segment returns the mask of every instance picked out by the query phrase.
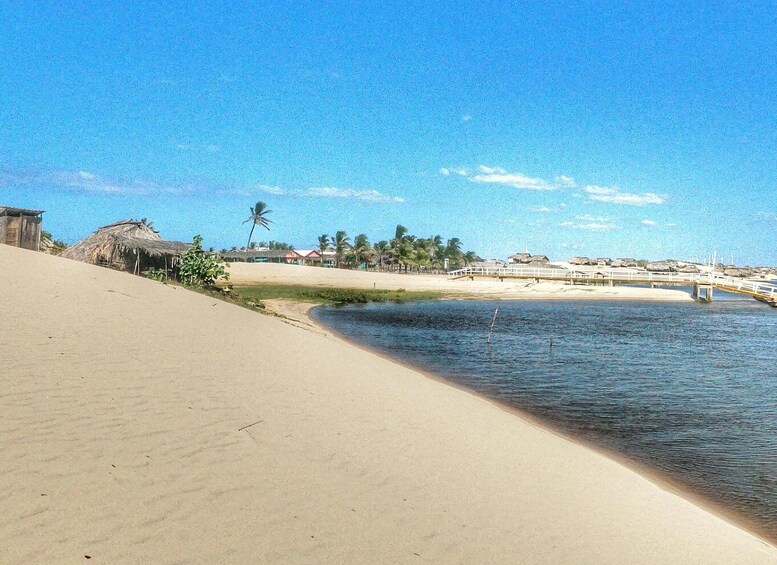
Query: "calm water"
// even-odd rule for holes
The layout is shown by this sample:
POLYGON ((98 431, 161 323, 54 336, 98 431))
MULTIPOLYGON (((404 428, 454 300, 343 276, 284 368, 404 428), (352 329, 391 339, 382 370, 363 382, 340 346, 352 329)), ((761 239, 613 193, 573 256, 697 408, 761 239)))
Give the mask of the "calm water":
POLYGON ((347 337, 538 416, 567 431, 617 451, 665 473, 711 499, 755 521, 771 538, 777 538, 777 310, 753 300, 732 300, 716 294, 717 301, 709 305, 692 303, 503 301, 430 302, 315 309, 314 314, 319 321, 347 337), (489 348, 486 339, 495 307, 499 310, 489 348))

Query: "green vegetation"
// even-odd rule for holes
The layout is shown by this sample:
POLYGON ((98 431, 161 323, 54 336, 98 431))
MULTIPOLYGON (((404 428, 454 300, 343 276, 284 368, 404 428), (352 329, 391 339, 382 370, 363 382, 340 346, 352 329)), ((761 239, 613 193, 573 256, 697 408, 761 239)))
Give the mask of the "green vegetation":
POLYGON ((50 232, 43 230, 41 232, 40 246, 41 250, 53 255, 58 255, 67 248, 67 244, 60 240, 54 239, 50 232))
POLYGON ((442 297, 440 293, 429 291, 416 291, 408 292, 403 289, 393 290, 383 290, 328 288, 302 286, 294 285, 259 285, 257 286, 237 286, 232 289, 233 294, 248 303, 255 303, 262 300, 275 299, 281 299, 299 301, 309 301, 330 304, 363 304, 371 302, 403 302, 438 299, 442 297))
POLYGON ((358 234, 352 242, 344 230, 338 230, 332 239, 327 233, 318 237, 319 249, 322 255, 328 248, 335 252, 335 267, 356 269, 360 268, 410 272, 440 272, 461 267, 482 260, 472 251, 463 252, 461 239, 455 237, 445 240, 439 235, 427 238, 420 238, 410 234, 405 226, 397 224, 393 239, 380 241, 371 246, 366 234, 358 234))
POLYGON ((145 273, 146 278, 160 282, 167 282, 167 273, 164 269, 150 268, 145 273))
POLYGON ((269 210, 264 202, 258 201, 255 206, 250 208, 251 214, 243 223, 244 224, 250 222, 252 225, 248 240, 247 247, 250 248, 252 236, 255 228, 258 225, 264 227, 269 231, 269 224, 273 222, 266 216, 273 211, 269 210))
POLYGON ((216 282, 222 280, 226 281, 229 280, 229 275, 226 271, 225 264, 216 257, 205 253, 202 247, 202 237, 199 235, 195 235, 191 247, 183 257, 178 272, 178 278, 182 284, 191 287, 198 287, 208 289, 214 288, 216 282))

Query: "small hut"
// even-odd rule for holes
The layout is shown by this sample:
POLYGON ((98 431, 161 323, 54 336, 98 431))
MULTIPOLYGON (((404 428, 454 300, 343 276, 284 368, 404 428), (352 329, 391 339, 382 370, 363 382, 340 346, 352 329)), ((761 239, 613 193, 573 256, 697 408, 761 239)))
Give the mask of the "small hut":
POLYGON ((32 250, 38 251, 40 247, 42 215, 43 211, 0 206, 0 243, 32 250))
POLYGON ((61 256, 66 258, 139 274, 143 271, 152 268, 168 270, 174 268, 184 253, 190 248, 190 244, 163 240, 157 231, 143 221, 129 219, 99 228, 93 234, 65 250, 61 256))

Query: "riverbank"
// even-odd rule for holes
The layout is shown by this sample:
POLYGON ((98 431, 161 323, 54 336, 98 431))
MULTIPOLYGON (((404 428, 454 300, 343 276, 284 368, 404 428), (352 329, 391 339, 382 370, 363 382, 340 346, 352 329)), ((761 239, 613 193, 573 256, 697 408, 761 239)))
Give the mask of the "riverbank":
POLYGON ((447 275, 426 275, 371 272, 269 263, 237 263, 229 263, 230 281, 235 286, 270 285, 291 285, 351 289, 424 291, 438 293, 450 298, 525 299, 566 299, 688 301, 692 300, 690 294, 683 291, 664 288, 645 288, 630 286, 597 286, 569 285, 561 283, 512 280, 451 280, 447 275))
POLYGON ((4 367, 0 377, 0 438, 4 447, 0 480, 5 519, 0 526, 0 562, 16 562, 124 562, 432 563, 775 563, 777 550, 749 533, 667 491, 616 462, 505 411, 491 403, 310 328, 301 327, 202 295, 118 272, 0 245, 0 306, 5 316, 0 338, 4 367))

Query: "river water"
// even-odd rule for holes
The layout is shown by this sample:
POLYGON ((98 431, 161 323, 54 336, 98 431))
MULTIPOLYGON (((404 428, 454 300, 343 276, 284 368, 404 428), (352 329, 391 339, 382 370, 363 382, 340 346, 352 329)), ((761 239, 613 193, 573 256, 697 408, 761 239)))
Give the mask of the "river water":
POLYGON ((717 293, 713 304, 684 303, 571 301, 450 301, 316 308, 313 315, 320 322, 345 337, 529 413, 566 432, 623 455, 656 470, 724 508, 741 515, 772 539, 777 539, 777 310, 753 300, 733 299, 717 293), (498 311, 489 346, 488 334, 496 307, 498 311))

